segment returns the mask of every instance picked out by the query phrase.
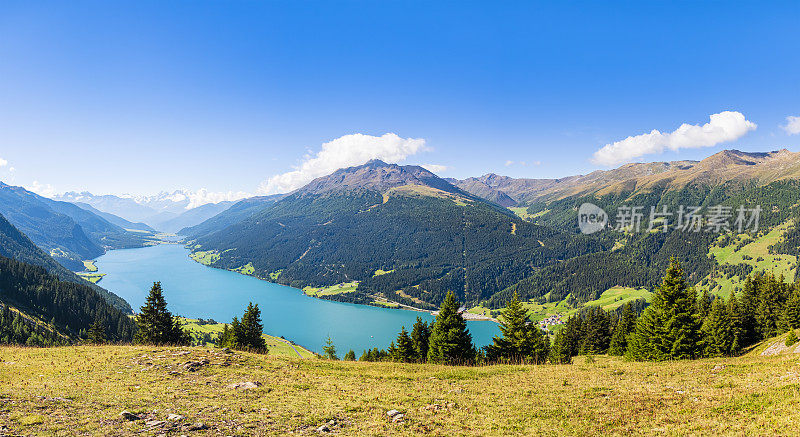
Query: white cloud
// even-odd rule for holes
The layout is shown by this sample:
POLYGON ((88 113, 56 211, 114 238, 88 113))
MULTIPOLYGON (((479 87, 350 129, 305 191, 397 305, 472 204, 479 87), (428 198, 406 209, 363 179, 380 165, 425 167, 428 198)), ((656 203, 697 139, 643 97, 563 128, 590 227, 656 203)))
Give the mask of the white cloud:
POLYGON ((649 133, 629 137, 623 140, 606 145, 594 153, 592 161, 597 164, 609 166, 625 163, 632 159, 648 154, 662 153, 666 150, 678 151, 678 149, 708 147, 724 142, 737 140, 757 127, 755 123, 748 121, 742 113, 733 111, 725 111, 720 113, 710 115, 710 122, 701 126, 697 125, 683 124, 673 132, 665 133, 655 130, 649 133))
POLYGON ((789 135, 793 135, 800 134, 800 116, 787 116, 786 119, 787 122, 785 126, 781 126, 783 130, 785 130, 789 135))
POLYGON ((184 192, 185 196, 189 199, 189 203, 186 207, 186 209, 190 209, 207 204, 212 203, 216 204, 225 201, 237 201, 248 197, 252 197, 252 194, 240 191, 236 192, 231 191, 225 192, 209 192, 206 188, 202 188, 193 192, 184 192))
POLYGON ((508 167, 514 165, 515 162, 512 160, 508 160, 505 162, 505 166, 508 167))
POLYGON ((0 158, 0 167, 4 167, 4 166, 8 165, 8 161, 2 158, 0 158))
POLYGON ((437 164, 422 164, 421 167, 433 173, 441 173, 446 171, 450 168, 448 166, 437 164))
POLYGON ((25 186, 26 189, 37 194, 41 196, 47 197, 51 197, 56 194, 55 189, 49 184, 42 184, 38 181, 34 180, 32 184, 28 186, 25 186))
POLYGON ((301 187, 315 178, 327 175, 338 169, 362 164, 372 159, 380 159, 388 163, 396 163, 405 159, 410 156, 425 150, 425 139, 402 138, 393 133, 388 133, 379 137, 361 134, 352 134, 343 136, 323 144, 320 150, 314 155, 308 154, 304 157, 303 162, 292 171, 277 175, 271 177, 260 185, 259 192, 267 194, 285 193, 301 187))

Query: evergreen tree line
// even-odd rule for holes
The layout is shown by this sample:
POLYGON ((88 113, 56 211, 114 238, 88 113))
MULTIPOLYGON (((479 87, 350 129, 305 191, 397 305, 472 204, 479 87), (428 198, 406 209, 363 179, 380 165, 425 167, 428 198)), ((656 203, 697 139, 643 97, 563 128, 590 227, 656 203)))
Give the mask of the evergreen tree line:
MULTIPOLYGON (((548 362, 555 364, 569 364, 576 355, 607 354, 620 356, 639 361, 655 361, 736 355, 749 346, 766 339, 800 327, 800 285, 786 283, 783 278, 767 273, 756 273, 747 278, 739 297, 734 293, 728 299, 709 295, 707 291, 698 296, 694 288, 689 286, 680 263, 672 259, 650 305, 645 307, 640 301, 630 302, 618 309, 608 311, 596 306, 586 308, 569 318, 552 340, 536 324, 528 320, 525 308, 515 292, 500 316, 500 333, 491 344, 478 351, 473 344, 465 322, 457 312, 458 304, 453 293, 448 293, 440 313, 430 326, 418 317, 410 333, 403 327, 397 337, 386 350, 372 349, 363 352, 359 361, 386 361, 467 365, 500 363, 541 364, 548 362)), ((356 360, 354 352, 349 351, 344 359, 356 360)))
POLYGON ((18 312, 12 310, 8 305, 4 305, 0 303, 0 344, 14 344, 41 347, 67 345, 68 341, 53 330, 42 327, 34 321, 26 318, 18 312))
POLYGON ((0 342, 8 344, 26 344, 40 346, 61 344, 65 341, 74 342, 85 339, 90 328, 95 323, 102 326, 108 340, 115 342, 129 342, 133 337, 136 327, 133 321, 125 314, 110 304, 90 286, 61 280, 41 267, 0 256, 0 301, 16 308, 33 318, 37 318, 49 324, 55 334, 48 334, 49 330, 27 324, 24 317, 9 313, 5 313, 0 324, 3 333, 0 337, 0 342))
POLYGON ((758 272, 746 278, 741 293, 734 293, 728 298, 710 296, 706 290, 699 297, 694 288, 687 285, 683 270, 678 262, 673 260, 650 304, 638 317, 632 305, 626 305, 620 314, 609 313, 597 308, 592 308, 568 319, 562 329, 555 334, 550 361, 563 363, 570 362, 572 357, 581 354, 606 353, 640 361, 656 361, 737 355, 744 349, 760 341, 800 327, 800 287, 770 273, 758 272))

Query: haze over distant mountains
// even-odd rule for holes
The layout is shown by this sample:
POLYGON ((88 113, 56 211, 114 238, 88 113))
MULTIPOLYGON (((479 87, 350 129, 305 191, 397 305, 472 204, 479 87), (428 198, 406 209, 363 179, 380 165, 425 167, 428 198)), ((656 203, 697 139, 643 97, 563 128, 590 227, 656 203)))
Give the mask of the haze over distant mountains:
POLYGON ((207 203, 194 208, 191 193, 183 190, 176 190, 171 192, 164 192, 151 196, 137 196, 95 195, 89 192, 68 192, 52 197, 57 200, 86 205, 103 212, 113 214, 132 222, 140 222, 157 231, 170 232, 176 232, 184 227, 196 225, 223 211, 236 202, 230 201, 223 201, 216 203, 207 203))

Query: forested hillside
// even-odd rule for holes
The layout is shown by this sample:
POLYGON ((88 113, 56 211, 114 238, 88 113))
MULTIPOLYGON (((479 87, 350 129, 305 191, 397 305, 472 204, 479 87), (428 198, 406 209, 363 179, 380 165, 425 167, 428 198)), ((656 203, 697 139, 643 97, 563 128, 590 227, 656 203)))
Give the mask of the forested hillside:
POLYGON ((94 284, 88 282, 67 269, 52 258, 0 215, 0 255, 20 262, 37 266, 44 268, 47 272, 63 281, 87 286, 101 296, 113 306, 126 313, 131 313, 132 309, 126 301, 118 296, 94 284))
POLYGON ((611 248, 613 240, 578 237, 523 221, 503 208, 471 196, 420 167, 403 167, 372 162, 364 166, 341 170, 328 177, 319 179, 246 220, 208 236, 198 238, 194 251, 214 251, 212 266, 229 269, 252 265, 255 275, 295 286, 322 286, 351 281, 361 281, 356 294, 336 298, 355 299, 367 293, 380 293, 393 299, 423 306, 437 306, 449 290, 455 290, 461 300, 474 301, 486 298, 526 277, 532 268, 545 266, 563 259, 611 248), (380 270, 388 273, 375 275, 380 270))
POLYGON ((193 238, 210 234, 237 223, 251 216, 270 204, 281 199, 285 195, 273 195, 269 196, 259 196, 246 199, 237 202, 221 212, 197 225, 186 227, 177 232, 178 234, 193 238))
POLYGON ((40 345, 52 344, 56 337, 49 335, 51 328, 68 340, 75 340, 84 335, 91 325, 97 321, 103 326, 107 338, 112 341, 130 341, 135 330, 135 324, 127 315, 112 306, 102 297, 87 285, 63 281, 48 272, 43 268, 0 256, 0 303, 3 307, 3 312, 0 318, 0 342, 40 345), (42 328, 32 327, 31 320, 37 320, 45 323, 48 328, 42 328), (25 314, 27 318, 12 313, 9 306, 25 314), (27 340, 33 336, 33 342, 27 340))

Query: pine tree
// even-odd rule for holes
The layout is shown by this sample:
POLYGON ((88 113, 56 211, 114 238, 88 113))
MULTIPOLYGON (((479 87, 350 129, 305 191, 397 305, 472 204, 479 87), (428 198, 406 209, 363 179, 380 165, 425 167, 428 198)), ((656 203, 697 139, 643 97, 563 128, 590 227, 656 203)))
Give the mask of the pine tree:
POLYGON ((741 346, 744 347, 753 344, 761 340, 761 333, 758 327, 755 316, 758 303, 759 288, 763 277, 758 273, 752 276, 748 276, 745 280, 741 300, 739 303, 740 314, 741 346))
POLYGON ((453 292, 449 290, 434 322, 429 342, 428 361, 433 363, 446 364, 468 364, 473 362, 476 354, 471 335, 467 330, 466 323, 458 311, 459 305, 453 292))
POLYGON ((428 347, 431 330, 430 326, 418 316, 412 328, 411 337, 415 353, 415 361, 421 363, 427 360, 428 347))
POLYGON ((552 364, 572 364, 572 356, 568 342, 567 335, 564 329, 561 330, 557 331, 552 345, 550 348, 549 359, 552 364))
POLYGON ((700 326, 696 316, 695 291, 687 286, 682 269, 676 259, 672 259, 661 284, 654 295, 651 304, 643 313, 637 323, 636 329, 631 337, 627 356, 637 360, 660 360, 693 358, 699 355, 700 326))
POLYGON ((709 312, 701 327, 702 337, 703 356, 712 357, 731 356, 735 340, 735 332, 733 328, 732 322, 726 306, 721 299, 715 299, 709 312))
POLYGON ((233 329, 230 329, 228 324, 224 324, 222 333, 218 334, 217 347, 224 348, 228 348, 232 349, 235 348, 235 337, 233 333, 233 329))
POLYGON ((796 286, 791 287, 789 297, 785 305, 784 316, 786 323, 790 329, 795 329, 800 328, 800 289, 796 286))
POLYGON ((742 345, 742 319, 741 308, 735 293, 732 293, 727 303, 727 312, 731 322, 732 342, 730 349, 730 355, 736 355, 741 351, 742 345))
POLYGON ((325 346, 323 346, 323 353, 324 351, 323 357, 332 360, 339 360, 337 354, 336 347, 329 335, 326 340, 325 346))
POLYGON ((157 344, 188 345, 190 341, 188 333, 182 329, 178 318, 173 316, 167 309, 167 304, 164 298, 160 282, 155 282, 152 287, 149 293, 144 306, 140 307, 140 313, 136 318, 137 331, 135 339, 137 343, 152 344, 157 344))
POLYGON ((403 326, 397 338, 396 347, 394 341, 390 353, 393 361, 409 363, 416 361, 416 353, 413 342, 404 326, 403 326))
POLYGON ((263 325, 261 322, 261 313, 257 304, 250 302, 241 320, 238 332, 234 331, 237 334, 236 343, 239 347, 251 351, 262 353, 266 353, 267 349, 266 342, 263 336, 263 325))
POLYGON ((607 352, 609 345, 611 336, 610 327, 610 318, 608 313, 598 306, 591 306, 582 312, 581 317, 583 320, 583 331, 582 338, 580 342, 580 353, 585 354, 595 354, 607 352))
POLYGON ((536 324, 529 323, 527 319, 527 312, 518 297, 516 290, 511 301, 507 302, 506 307, 501 316, 500 327, 502 337, 494 336, 492 345, 485 347, 486 359, 490 362, 500 361, 511 362, 523 362, 544 363, 548 357, 549 341, 536 324))
POLYGON ((775 336, 779 333, 779 322, 781 318, 783 295, 783 285, 771 274, 765 276, 758 298, 758 303, 755 313, 755 318, 759 329, 760 337, 764 339, 775 336))
POLYGON ((632 303, 627 303, 614 328, 610 342, 608 353, 609 355, 620 356, 624 356, 627 349, 627 337, 634 331, 636 324, 636 315, 634 312, 632 303))
POLYGON ((88 341, 93 344, 102 344, 106 342, 106 333, 104 325, 100 319, 96 319, 89 329, 88 334, 88 341))
POLYGON ((346 361, 354 361, 356 360, 355 353, 352 349, 345 354, 344 359, 346 361))

